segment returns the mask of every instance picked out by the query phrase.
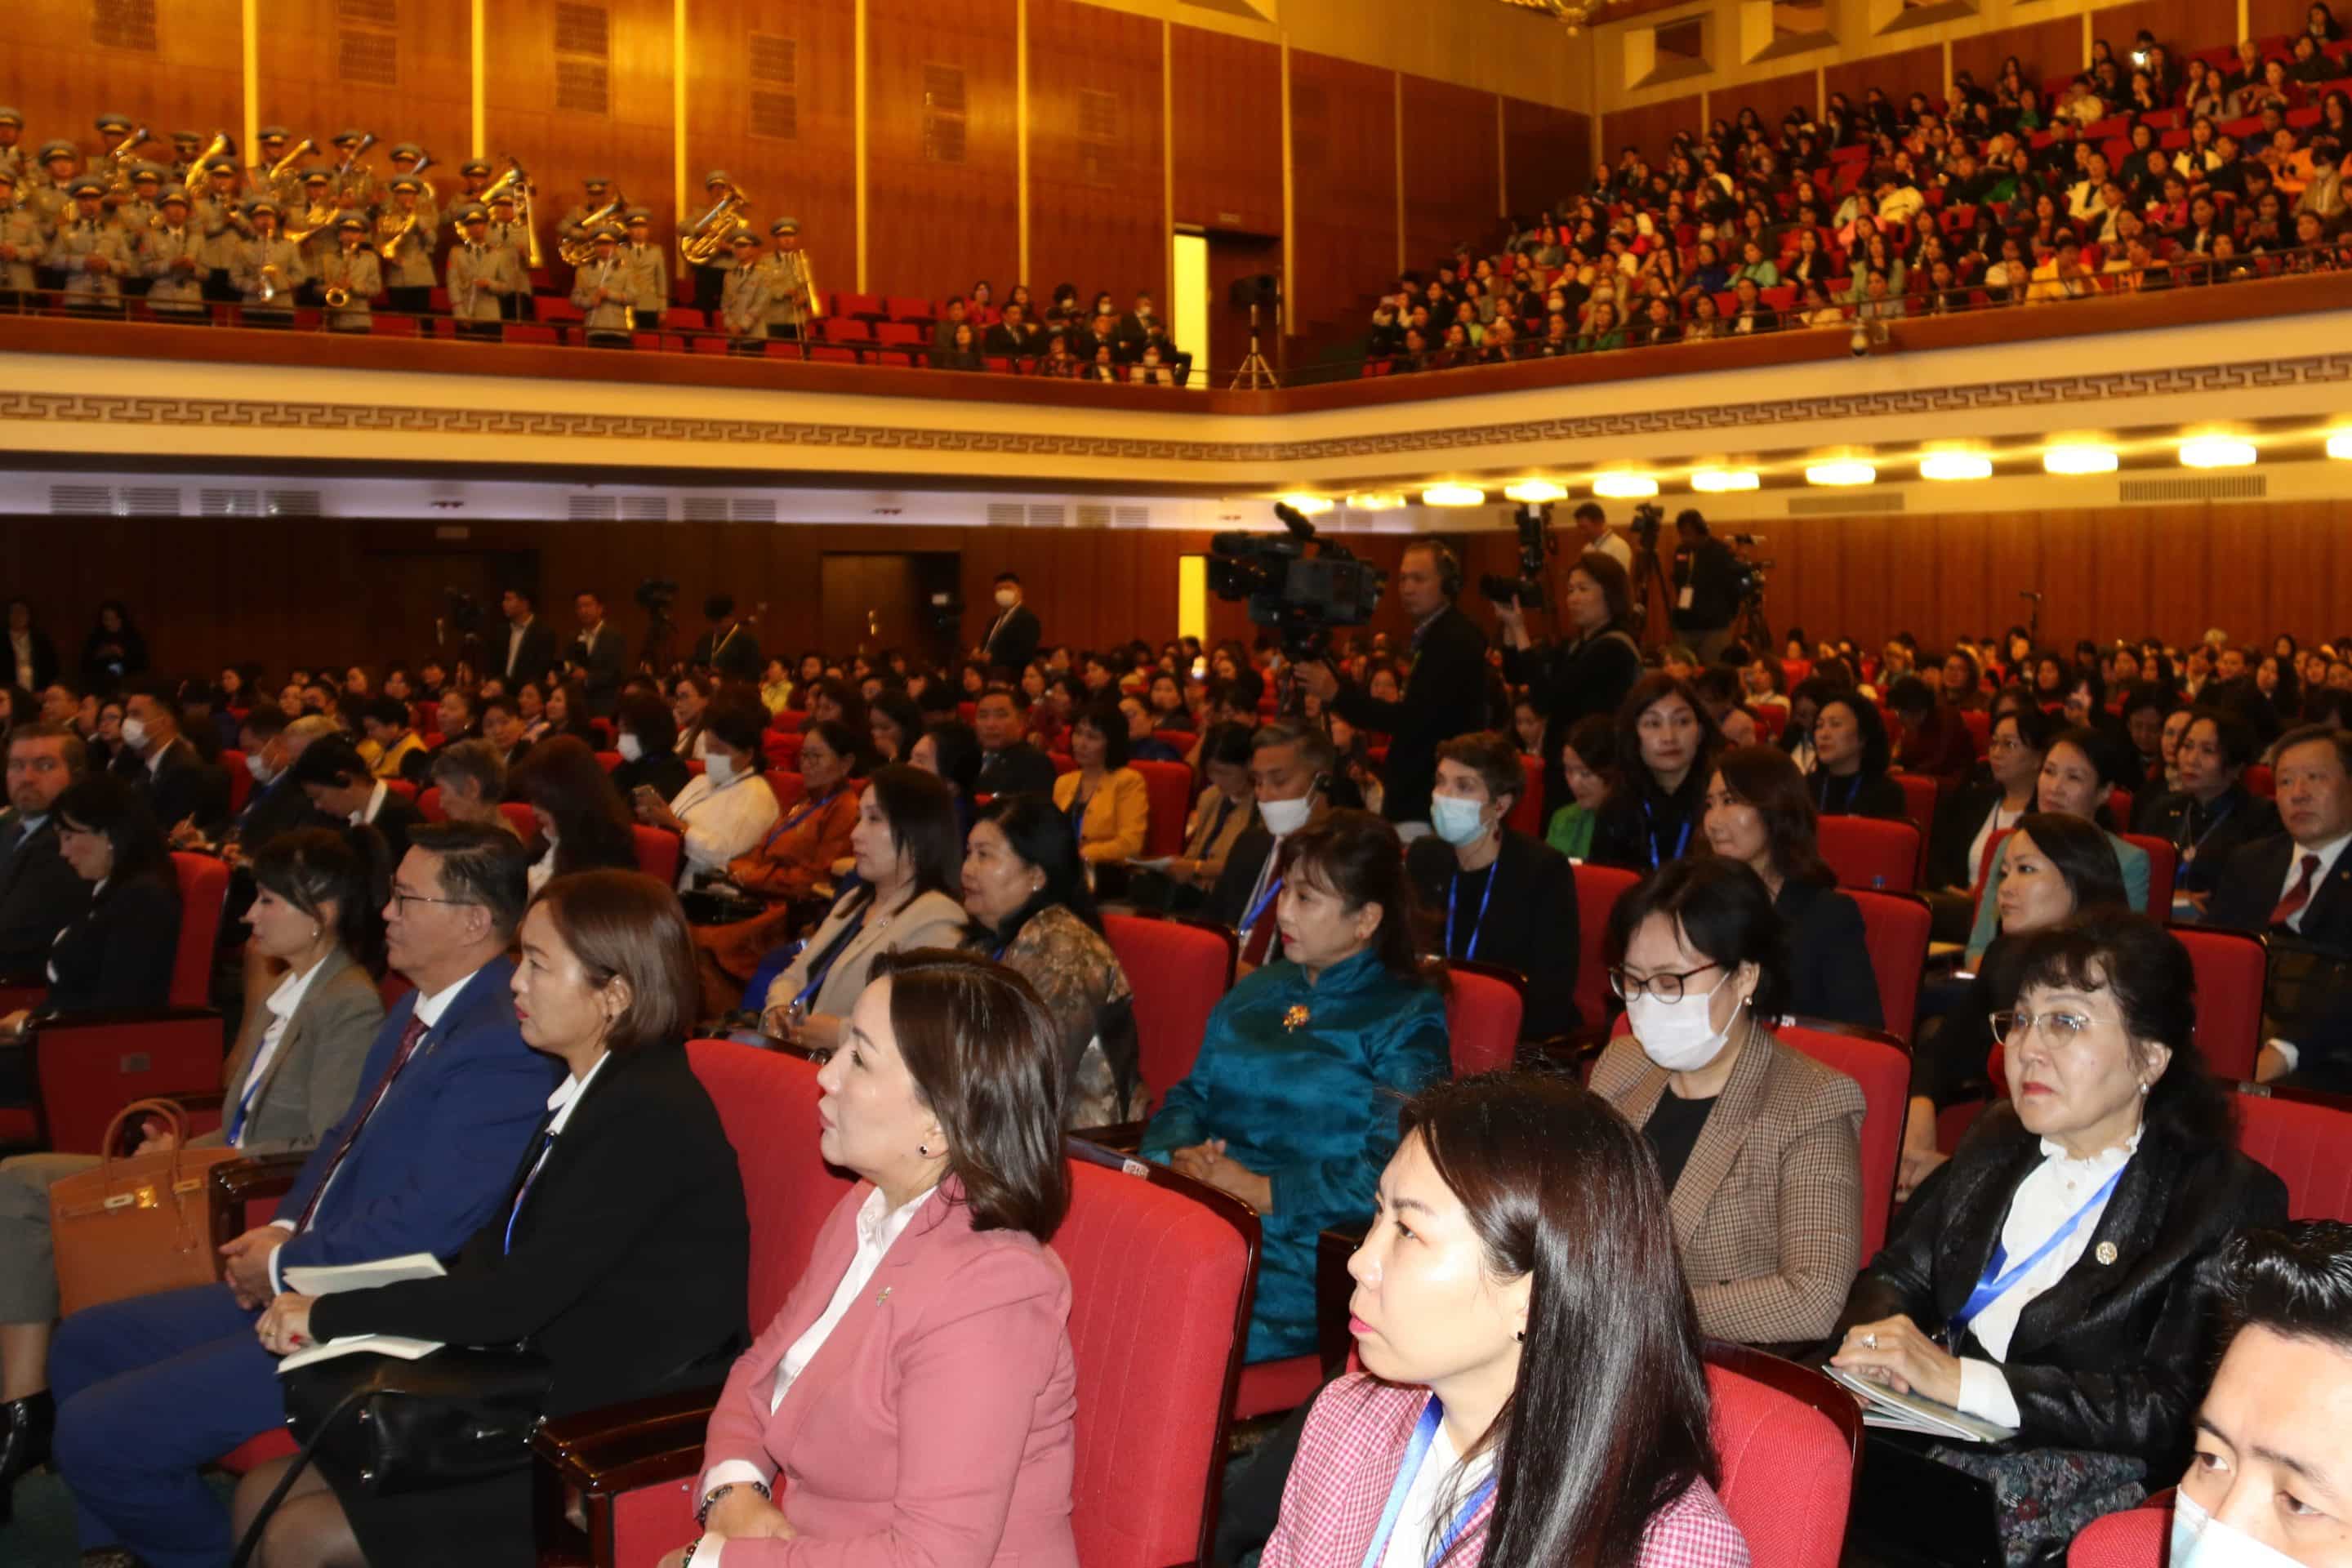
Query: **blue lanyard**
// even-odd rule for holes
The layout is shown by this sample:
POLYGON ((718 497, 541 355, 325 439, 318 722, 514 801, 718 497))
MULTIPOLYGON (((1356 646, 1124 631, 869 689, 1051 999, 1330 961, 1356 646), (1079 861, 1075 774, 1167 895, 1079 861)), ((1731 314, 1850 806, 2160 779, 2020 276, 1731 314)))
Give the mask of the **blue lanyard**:
MULTIPOLYGON (((1380 1521, 1362 1562, 1362 1568, 1381 1568, 1389 1541, 1400 1521, 1407 1497, 1433 1441, 1443 1414, 1440 1402, 1433 1393, 1424 1407, 1404 1454, 1380 1521)), ((1468 1528, 1469 1523, 1495 1492, 1497 1479, 1491 1473, 1467 1496, 1440 1538, 1436 1550, 1429 1559, 1430 1568, 1435 1568, 1468 1528)))
MULTIPOLYGON (((1656 829, 1652 807, 1645 795, 1641 802, 1645 823, 1645 837, 1654 870, 1661 864, 1657 845, 1656 829)), ((1684 854, 1692 830, 1692 821, 1686 817, 1682 826, 1672 858, 1678 858, 1684 854)))
POLYGON ((229 1126, 226 1141, 230 1147, 240 1147, 238 1141, 252 1103, 261 1086, 262 1078, 256 1075, 238 1101, 229 1126))
MULTIPOLYGON (((1483 923, 1497 877, 1499 859, 1490 866, 1466 951, 1460 955, 1467 959, 1475 959, 1478 941, 1483 930, 1483 923)), ((1454 956, 1455 902, 1458 890, 1459 872, 1449 882, 1445 942, 1445 952, 1448 956, 1454 956)))
POLYGON ((835 790, 821 799, 810 801, 803 805, 769 835, 765 843, 772 843, 775 838, 791 830, 811 815, 826 807, 839 792, 835 790))
POLYGON ((556 1131, 551 1127, 543 1135, 537 1156, 514 1201, 505 1230, 501 1255, 510 1255, 515 1225, 557 1137, 556 1131))
POLYGON ((2077 1229, 2084 1215, 2108 1199, 2129 1164, 2118 1167, 2089 1199, 2070 1215, 2032 1254, 2005 1271, 2006 1246, 1998 1244, 1969 1300, 1954 1320, 1956 1325, 1964 1328, 1999 1298, 2010 1290, 2077 1229))
POLYGON ((1277 897, 1286 879, 1281 876, 1276 876, 1248 912, 1240 929, 1245 933, 1255 928, 1259 920, 1277 897))
POLYGON ((855 939, 873 908, 873 901, 870 898, 856 919, 829 946, 812 965, 810 977, 795 1001, 804 1008, 812 1003, 844 949, 855 939))

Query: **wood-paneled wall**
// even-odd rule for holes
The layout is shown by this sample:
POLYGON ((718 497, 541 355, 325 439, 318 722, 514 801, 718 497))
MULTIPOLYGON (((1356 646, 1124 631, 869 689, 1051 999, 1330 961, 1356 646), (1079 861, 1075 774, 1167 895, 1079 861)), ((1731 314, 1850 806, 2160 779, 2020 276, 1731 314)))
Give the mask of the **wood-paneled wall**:
POLYGON ((268 43, 259 52, 258 124, 285 124, 298 139, 308 134, 327 152, 313 163, 336 163, 329 139, 348 125, 373 132, 382 139, 367 161, 389 178, 389 146, 404 140, 418 142, 435 160, 425 175, 445 195, 463 188, 459 172, 471 140, 469 0, 409 0, 399 14, 404 26, 392 38, 398 87, 365 85, 345 79, 340 68, 342 28, 336 0, 295 0, 268 11, 268 43))
POLYGON ((2010 55, 2018 56, 2026 81, 2039 88, 2045 81, 2079 70, 2084 63, 2083 27, 2079 16, 2052 18, 1953 41, 1950 63, 1955 73, 1967 70, 1977 84, 1990 89, 1998 79, 2003 63, 2010 55))
POLYGON ((1823 72, 1824 100, 1842 91, 1858 106, 1870 88, 1877 88, 1899 110, 1911 92, 1923 92, 1932 100, 1941 100, 1945 88, 1941 46, 1929 46, 1889 55, 1829 65, 1823 72))
POLYGON ((1282 129, 1282 67, 1280 50, 1230 35, 1180 25, 1170 29, 1174 223, 1265 235, 1280 235, 1283 223, 1282 129))
POLYGON ((728 172, 756 204, 752 226, 765 245, 769 223, 788 215, 803 224, 821 287, 836 289, 855 287, 856 161, 855 0, 798 0, 787 9, 763 5, 758 0, 694 0, 687 44, 687 221, 697 219, 709 205, 703 180, 713 169, 728 172), (792 95, 794 136, 753 135, 751 108, 753 92, 792 95), (757 68, 751 39, 755 33, 792 42, 792 82, 752 79, 755 68, 774 75, 774 46, 764 46, 757 68))
POLYGON ((2258 38, 2299 33, 2305 29, 2308 6, 2307 0, 2248 0, 2249 36, 2258 38))
POLYGON ((1433 258, 1463 243, 1484 250, 1496 234, 1500 205, 1497 105, 1493 95, 1411 76, 1402 78, 1403 180, 1407 261, 1412 266, 1427 266, 1433 258))
MULTIPOLYGON (((2237 25, 2233 7, 2215 4, 2213 0, 2131 0, 2126 4, 2098 11, 2094 17, 2093 37, 2110 42, 2119 58, 2126 55, 2136 33, 2144 27, 2158 40, 2179 51, 2234 41, 2237 25)), ((2300 31, 2302 12, 2298 9, 2292 27, 2300 31)), ((2266 30, 2257 26, 2256 35, 2266 30)))
POLYGON ((1589 183, 1594 163, 1591 118, 1585 114, 1507 99, 1505 103, 1507 205, 1512 214, 1532 216, 1589 183))
POLYGON ((1015 280, 1019 245, 1015 0, 974 0, 944 8, 922 0, 867 0, 868 290, 939 298, 965 289, 979 277, 991 279, 1000 303, 1015 280), (961 163, 934 161, 924 155, 926 67, 945 66, 961 70, 964 97, 964 158, 961 163))
POLYGON ((238 0, 180 0, 158 7, 154 53, 97 46, 88 0, 14 0, 8 13, 6 49, 0 52, 0 81, 14 95, 5 100, 26 116, 25 144, 29 148, 53 138, 69 139, 87 149, 99 145, 93 121, 107 111, 143 118, 159 142, 146 150, 151 158, 170 159, 172 132, 190 130, 208 139, 219 130, 242 143, 243 92, 238 0))
POLYGON ((1169 235, 1164 186, 1162 27, 1159 22, 1071 0, 1027 0, 1029 37, 1030 281, 1041 300, 1063 280, 1076 283, 1084 297, 1109 288, 1124 310, 1139 289, 1167 300, 1169 235))
POLYGON ((1293 50, 1290 57, 1293 184, 1293 274, 1287 284, 1291 331, 1307 322, 1338 321, 1353 315, 1361 295, 1381 289, 1395 269, 1399 253, 1397 163, 1396 78, 1393 73, 1322 55, 1293 50))
POLYGON ((1594 161, 1606 157, 1613 165, 1622 149, 1630 145, 1640 149, 1646 162, 1660 168, 1675 132, 1686 132, 1696 137, 1706 129, 1699 95, 1694 94, 1638 107, 1611 111, 1601 121, 1600 145, 1594 149, 1594 161))

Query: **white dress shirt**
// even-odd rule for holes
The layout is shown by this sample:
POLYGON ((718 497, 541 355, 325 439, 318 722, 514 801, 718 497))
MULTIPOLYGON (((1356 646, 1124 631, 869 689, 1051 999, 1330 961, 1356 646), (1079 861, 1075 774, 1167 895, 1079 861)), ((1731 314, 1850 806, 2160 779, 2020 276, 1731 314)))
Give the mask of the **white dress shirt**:
POLYGON ((37 686, 34 677, 34 646, 31 633, 27 631, 23 633, 10 633, 11 644, 16 673, 16 685, 29 691, 37 686))
MULTIPOLYGON (((272 1018, 257 1047, 252 1062, 238 1090, 237 1104, 246 1108, 249 1119, 239 1129, 234 1146, 242 1148, 250 1131, 250 1101, 268 1074, 289 1022, 325 963, 323 957, 299 975, 289 973, 264 1003, 272 1018)), ((236 1120, 233 1110, 229 1120, 236 1120)))
POLYGON ((350 826, 372 825, 376 818, 389 793, 387 784, 378 779, 365 805, 349 817, 350 826))
POLYGON ((1974 885, 1977 878, 1977 868, 1982 864, 1985 848, 1994 835, 2016 826, 2025 813, 2022 809, 2013 814, 2007 809, 2005 793, 1995 805, 1971 841, 1967 858, 1969 885, 1974 885))
POLYGON ((707 773, 690 779, 669 806, 685 826, 682 862, 677 885, 680 891, 691 889, 698 875, 723 871, 730 861, 756 847, 778 819, 779 810, 773 794, 755 773, 733 774, 723 786, 715 786, 707 773))
POLYGON ((1496 1448, 1491 1445, 1464 1466, 1442 1420, 1410 1486, 1384 1550, 1381 1568, 1426 1568, 1430 1541, 1452 1521, 1438 1519, 1439 1509, 1450 1500, 1458 1510, 1493 1472, 1496 1448))
MULTIPOLYGON (((2303 920, 2348 844, 2352 844, 2352 835, 2346 835, 2314 847, 2296 843, 2293 846, 2287 870, 2273 906, 2283 900, 2302 880, 2303 861, 2306 856, 2317 856, 2319 862, 2310 880, 2310 896, 2301 909, 2285 922, 2287 929, 2300 935, 2303 920)), ((2291 1073, 2299 1067, 2299 1045, 2275 1037, 2267 1042, 2284 1062, 2285 1071, 2291 1073)))
POLYGON ((599 1057, 584 1077, 570 1076, 551 1092, 547 1101, 547 1109, 555 1114, 542 1132, 540 1152, 518 1191, 517 1209, 520 1205, 520 1194, 526 1193, 551 1151, 553 1141, 562 1133, 593 1079, 612 1058, 609 1051, 599 1057))
POLYGON ((531 678, 532 672, 515 670, 515 663, 519 656, 523 639, 528 630, 535 621, 535 616, 518 623, 510 622, 504 669, 524 679, 531 678))
MULTIPOLYGON (((777 1367, 771 1394, 771 1415, 778 1409, 798 1376, 814 1358, 847 1311, 869 1283, 894 1243, 937 1189, 928 1189, 896 1210, 886 1210, 884 1194, 877 1185, 862 1204, 856 1218, 858 1245, 824 1313, 791 1344, 777 1367)), ((751 1461, 730 1458, 712 1467, 704 1476, 698 1498, 705 1498, 722 1484, 769 1483, 769 1476, 751 1461)), ((722 1542, 707 1537, 695 1552, 695 1562, 707 1567, 718 1562, 722 1542)))
MULTIPOLYGON (((1994 1360, 1963 1359, 1960 1410, 2011 1428, 2020 1425, 2021 1415, 1999 1363, 2004 1362, 2021 1315, 2034 1300, 2056 1285, 2088 1250, 2113 1192, 2087 1208, 2071 1234, 2007 1290, 1989 1303, 1969 1325, 1971 1332, 1994 1360)), ((2069 1158, 2062 1145, 2045 1138, 2040 1142, 2044 1160, 2018 1185, 2001 1235, 2002 1253, 2009 1266, 2032 1254, 2115 1173, 2129 1161, 2140 1145, 2144 1126, 2122 1144, 2084 1159, 2069 1158)))
POLYGON ((527 892, 534 897, 553 876, 559 842, 552 833, 547 836, 547 847, 541 858, 527 869, 527 892))

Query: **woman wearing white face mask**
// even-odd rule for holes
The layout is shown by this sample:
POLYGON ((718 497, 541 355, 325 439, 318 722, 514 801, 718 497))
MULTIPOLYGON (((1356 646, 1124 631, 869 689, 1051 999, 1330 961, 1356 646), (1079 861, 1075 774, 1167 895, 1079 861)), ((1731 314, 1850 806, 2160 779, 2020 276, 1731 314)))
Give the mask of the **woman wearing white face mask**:
POLYGON ((640 786, 633 797, 637 821, 681 835, 684 853, 677 887, 682 891, 694 888, 703 878, 723 874, 731 860, 755 847, 780 816, 777 801, 760 773, 761 736, 768 716, 755 697, 730 691, 712 702, 701 717, 705 770, 667 805, 647 786, 640 786))
POLYGON ((1423 917, 1422 946, 1448 957, 1500 964, 1527 977, 1521 1038, 1537 1040, 1569 1032, 1580 1022, 1574 1001, 1579 946, 1578 904, 1571 867, 1556 849, 1505 825, 1527 784, 1516 750, 1502 734, 1480 731, 1440 743, 1432 807, 1433 836, 1415 842, 1408 849, 1407 865, 1420 897, 1423 917))
POLYGON ((674 749, 677 734, 675 721, 667 703, 648 690, 635 689, 621 696, 614 714, 618 731, 615 749, 622 761, 610 772, 614 786, 625 801, 633 798, 639 784, 650 787, 662 800, 673 800, 686 786, 691 773, 674 749))
POLYGON ((1762 881, 1746 864, 1714 856, 1669 862, 1620 899, 1612 910, 1607 942, 1612 990, 1627 1000, 1632 1036, 1612 1040, 1594 1068, 1591 1086, 1638 1126, 1654 1149, 1671 1194, 1675 1232, 1705 1334, 1759 1344, 1814 1340, 1834 1322, 1859 1255, 1861 1222, 1860 1133, 1865 1101, 1853 1080, 1778 1042, 1760 1019, 1777 1009, 1786 984, 1780 921, 1762 881))

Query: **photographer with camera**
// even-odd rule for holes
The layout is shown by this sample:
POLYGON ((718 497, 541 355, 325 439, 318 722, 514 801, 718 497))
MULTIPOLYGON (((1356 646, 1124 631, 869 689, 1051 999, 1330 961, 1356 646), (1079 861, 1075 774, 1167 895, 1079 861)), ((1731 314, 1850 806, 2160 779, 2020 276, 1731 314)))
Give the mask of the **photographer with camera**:
MULTIPOLYGON (((1642 673, 1641 652, 1633 633, 1631 578, 1615 555, 1590 548, 1569 568, 1558 618, 1564 641, 1538 647, 1527 630, 1524 601, 1517 595, 1496 599, 1506 678, 1527 688, 1545 717, 1543 820, 1573 801, 1563 771, 1561 752, 1570 731, 1588 714, 1613 715, 1642 673)), ((1598 507, 1580 508, 1578 521, 1581 530, 1586 510, 1598 514, 1598 507)))
POLYGON ((1399 603, 1412 619, 1411 672, 1401 699, 1387 702, 1359 691, 1345 691, 1327 661, 1302 661, 1296 667, 1299 682, 1330 710, 1354 725, 1390 735, 1390 751, 1382 778, 1382 814, 1410 838, 1428 831, 1438 743, 1486 727, 1486 636, 1454 604, 1462 589, 1461 569, 1452 551, 1434 539, 1416 539, 1405 546, 1396 577, 1399 603))
POLYGON ((1730 547, 1711 535, 1704 517, 1694 509, 1682 511, 1675 521, 1679 542, 1674 557, 1671 578, 1675 593, 1670 622, 1680 639, 1693 645, 1703 664, 1713 663, 1731 639, 1731 629, 1739 610, 1741 572, 1730 547))

